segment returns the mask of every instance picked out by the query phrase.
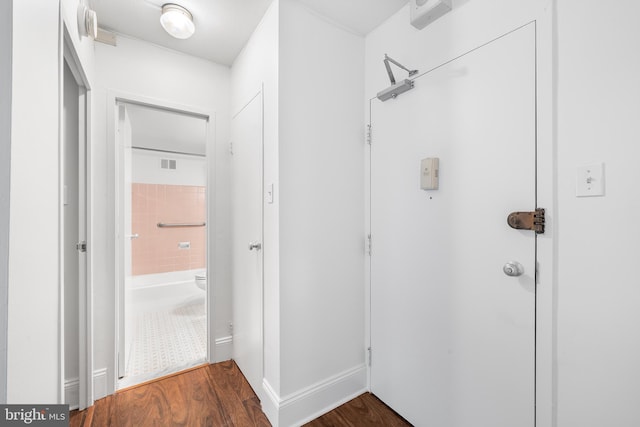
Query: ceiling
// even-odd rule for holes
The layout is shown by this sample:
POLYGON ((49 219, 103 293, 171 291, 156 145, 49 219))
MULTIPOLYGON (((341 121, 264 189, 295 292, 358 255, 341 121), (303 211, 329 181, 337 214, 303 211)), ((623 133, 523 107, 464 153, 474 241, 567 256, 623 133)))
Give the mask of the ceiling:
MULTIPOLYGON (((272 1, 273 0, 90 0, 90 6, 97 12, 99 27, 118 33, 127 35, 159 45, 218 63, 230 66, 246 43, 272 1), (163 30, 159 23, 159 19, 162 5, 168 2, 177 2, 192 13, 196 29, 195 34, 189 39, 183 40, 174 39, 163 30)), ((296 0, 320 14, 360 35, 365 35, 375 28, 406 4, 408 0, 296 0)))

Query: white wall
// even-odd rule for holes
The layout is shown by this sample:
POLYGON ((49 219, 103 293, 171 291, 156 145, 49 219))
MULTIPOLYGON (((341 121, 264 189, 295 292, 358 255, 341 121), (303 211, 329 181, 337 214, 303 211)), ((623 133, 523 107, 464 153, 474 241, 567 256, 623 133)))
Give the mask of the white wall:
POLYGON ((207 166, 206 159, 202 157, 133 149, 132 152, 132 182, 136 183, 195 186, 205 186, 207 181, 207 166), (161 169, 161 159, 176 160, 177 169, 161 169))
MULTIPOLYGON (((58 231, 59 219, 59 90, 60 85, 59 12, 58 2, 32 0, 17 2, 13 6, 13 64, 11 138, 11 190, 9 255, 8 346, 7 402, 58 402, 61 398, 60 324, 59 241, 58 231), (38 245, 33 245, 33 236, 38 236, 38 245)), ((63 0, 63 10, 75 9, 79 1, 63 0)), ((84 50, 79 55, 79 61, 90 62, 91 54, 84 50)), ((70 40, 76 45, 80 45, 77 35, 70 31, 70 40)), ((62 12, 63 19, 68 22, 68 14, 62 12)), ((77 25, 74 17, 69 27, 77 25)))
MULTIPOLYGON (((113 369, 115 365, 113 350, 115 317, 114 306, 114 216, 112 207, 114 202, 113 148, 106 139, 107 131, 107 91, 130 94, 137 97, 152 98, 163 104, 190 106, 213 114, 210 130, 215 133, 215 165, 210 165, 209 200, 211 209, 215 210, 216 226, 209 228, 209 242, 215 245, 215 252, 211 253, 214 258, 215 304, 213 312, 216 327, 215 338, 228 336, 227 326, 231 316, 230 310, 229 207, 229 155, 228 151, 229 133, 229 68, 133 39, 118 36, 118 47, 96 44, 96 89, 94 93, 95 106, 94 110, 93 171, 95 200, 93 208, 95 224, 100 224, 94 231, 94 249, 95 263, 93 275, 95 293, 94 300, 103 302, 96 305, 94 314, 95 328, 94 362, 96 369, 109 368, 109 379, 114 380, 113 369)), ((112 392, 115 385, 111 381, 106 392, 112 392)))
POLYGON ((363 173, 364 141, 363 108, 364 38, 343 30, 291 0, 281 0, 280 25, 280 121, 279 171, 280 196, 281 395, 295 394, 312 385, 364 364, 364 231, 363 218, 364 194, 363 173))
POLYGON ((11 140, 11 74, 12 63, 11 59, 12 21, 12 1, 0 2, 0 91, 3 95, 0 99, 0 404, 6 403, 7 391, 6 385, 7 365, 7 307, 9 240, 9 215, 11 140))
MULTIPOLYGON (((264 152, 264 183, 274 183, 276 196, 273 204, 264 204, 264 223, 263 244, 264 280, 263 284, 264 312, 263 335, 264 355, 263 363, 265 380, 278 394, 280 387, 280 336, 279 327, 280 323, 279 276, 279 242, 278 137, 278 54, 279 0, 274 0, 248 42, 233 64, 231 78, 232 114, 236 114, 264 87, 263 95, 264 109, 264 152)), ((268 414, 273 421, 274 414, 268 414)))
POLYGON ((265 117, 264 162, 264 183, 275 187, 275 202, 264 206, 264 382, 268 397, 262 404, 273 425, 292 425, 330 408, 365 386, 364 351, 364 240, 363 225, 364 187, 362 182, 364 145, 362 77, 364 73, 364 39, 341 29, 292 0, 275 1, 232 68, 232 112, 238 112, 264 83, 265 117))
POLYGON ((640 232, 633 222, 640 205, 636 181, 640 179, 640 171, 635 162, 640 155, 638 117, 640 112, 640 32, 636 19, 640 12, 640 3, 629 0, 618 2, 615 8, 607 8, 594 1, 557 0, 556 53, 558 205, 557 340, 557 426, 640 426, 640 370, 637 365, 640 358, 640 287, 636 276, 640 243, 640 232), (575 198, 576 167, 592 162, 605 162, 606 196, 597 198, 575 198))

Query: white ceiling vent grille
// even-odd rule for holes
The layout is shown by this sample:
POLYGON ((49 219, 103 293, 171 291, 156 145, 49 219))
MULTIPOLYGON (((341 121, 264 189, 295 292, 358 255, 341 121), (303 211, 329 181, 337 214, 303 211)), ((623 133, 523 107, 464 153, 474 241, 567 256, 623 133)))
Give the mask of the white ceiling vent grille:
POLYGON ((163 169, 167 169, 174 170, 177 168, 177 164, 176 160, 170 159, 161 159, 161 168, 163 169))

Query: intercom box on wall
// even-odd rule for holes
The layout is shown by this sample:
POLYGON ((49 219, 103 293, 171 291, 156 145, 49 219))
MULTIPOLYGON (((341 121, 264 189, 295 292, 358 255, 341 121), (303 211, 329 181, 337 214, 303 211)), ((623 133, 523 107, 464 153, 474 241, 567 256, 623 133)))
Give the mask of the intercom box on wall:
POLYGON ((426 158, 421 160, 421 190, 437 190, 439 186, 439 158, 426 158))
POLYGON ((451 0, 410 0, 410 21, 413 26, 418 29, 422 29, 451 10, 452 9, 451 0))

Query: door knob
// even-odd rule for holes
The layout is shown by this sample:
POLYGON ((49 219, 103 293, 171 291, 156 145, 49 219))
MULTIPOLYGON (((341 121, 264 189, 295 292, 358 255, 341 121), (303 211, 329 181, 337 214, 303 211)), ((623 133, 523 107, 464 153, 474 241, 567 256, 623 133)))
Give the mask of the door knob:
POLYGON ((255 242, 251 242, 248 247, 250 251, 255 249, 260 251, 262 246, 261 243, 255 242))
POLYGON ((516 261, 510 261, 504 265, 503 268, 503 272, 508 276, 514 277, 521 276, 524 272, 524 268, 521 264, 516 261))

